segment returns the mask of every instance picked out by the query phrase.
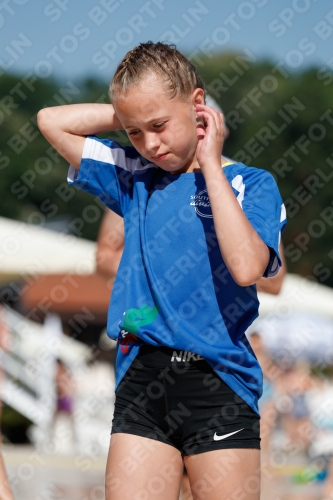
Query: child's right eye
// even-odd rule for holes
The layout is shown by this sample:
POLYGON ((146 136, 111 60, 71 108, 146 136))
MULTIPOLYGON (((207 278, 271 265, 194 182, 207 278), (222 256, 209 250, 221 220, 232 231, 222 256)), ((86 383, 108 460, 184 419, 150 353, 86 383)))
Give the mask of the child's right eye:
POLYGON ((136 135, 140 132, 138 131, 132 131, 127 134, 129 135, 133 135, 131 136, 136 135))

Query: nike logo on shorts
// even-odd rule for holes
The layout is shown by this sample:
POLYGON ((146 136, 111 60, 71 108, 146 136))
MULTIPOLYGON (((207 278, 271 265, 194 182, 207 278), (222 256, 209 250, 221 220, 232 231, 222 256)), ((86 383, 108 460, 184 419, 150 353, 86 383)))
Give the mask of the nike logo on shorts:
POLYGON ((220 436, 219 437, 215 431, 214 437, 214 440, 217 441, 224 439, 237 433, 241 431, 241 430, 245 430, 244 429, 243 427, 242 429, 232 432, 231 433, 220 436))

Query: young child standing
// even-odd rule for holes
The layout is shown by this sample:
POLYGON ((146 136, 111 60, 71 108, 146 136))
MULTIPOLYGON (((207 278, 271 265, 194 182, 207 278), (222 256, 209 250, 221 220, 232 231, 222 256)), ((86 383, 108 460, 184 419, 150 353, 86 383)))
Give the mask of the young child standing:
POLYGON ((38 117, 39 128, 48 140, 70 164, 69 182, 97 196, 110 208, 125 219, 125 248, 113 290, 108 319, 108 333, 114 338, 117 324, 118 332, 116 401, 106 476, 107 500, 145 499, 178 500, 184 460, 188 473, 194 499, 222 500, 236 497, 257 500, 260 495, 260 451, 258 400, 262 389, 262 372, 244 332, 259 313, 255 284, 262 276, 275 276, 281 264, 278 248, 280 235, 285 223, 285 210, 274 179, 268 172, 239 164, 229 164, 221 160, 224 126, 222 114, 206 105, 203 84, 194 67, 173 45, 148 42, 132 49, 119 65, 110 86, 111 105, 97 104, 72 105, 40 110, 38 117), (134 147, 123 147, 113 141, 97 139, 94 134, 124 128, 134 147))

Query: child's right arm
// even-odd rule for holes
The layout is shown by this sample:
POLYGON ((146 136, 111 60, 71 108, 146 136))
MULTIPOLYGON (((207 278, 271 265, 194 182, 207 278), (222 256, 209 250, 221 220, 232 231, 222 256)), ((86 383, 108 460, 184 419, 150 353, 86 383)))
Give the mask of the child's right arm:
POLYGON ((37 116, 38 126, 42 133, 51 145, 75 168, 79 170, 85 139, 86 136, 116 130, 122 129, 122 125, 118 119, 111 104, 74 104, 70 105, 51 107, 40 110, 37 116))

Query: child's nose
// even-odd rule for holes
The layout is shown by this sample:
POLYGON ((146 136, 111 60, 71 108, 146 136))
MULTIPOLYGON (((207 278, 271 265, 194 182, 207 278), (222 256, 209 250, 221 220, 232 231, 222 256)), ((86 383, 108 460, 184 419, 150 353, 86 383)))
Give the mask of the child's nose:
POLYGON ((147 133, 145 137, 145 149, 148 151, 154 151, 159 147, 160 143, 159 137, 157 133, 147 133))

